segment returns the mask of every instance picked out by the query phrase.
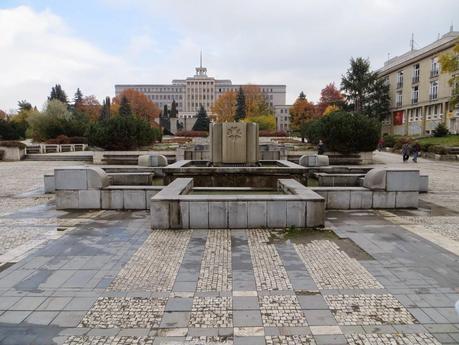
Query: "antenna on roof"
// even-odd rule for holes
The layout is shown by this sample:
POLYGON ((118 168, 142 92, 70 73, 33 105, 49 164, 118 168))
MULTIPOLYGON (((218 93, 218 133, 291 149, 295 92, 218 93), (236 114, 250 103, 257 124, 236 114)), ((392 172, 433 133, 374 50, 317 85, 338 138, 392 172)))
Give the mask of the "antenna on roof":
POLYGON ((450 27, 450 32, 453 32, 454 31, 453 22, 452 20, 450 27))
POLYGON ((414 49, 414 34, 413 32, 411 36, 410 45, 411 51, 415 50, 414 49))
POLYGON ((200 55, 200 68, 202 68, 202 50, 201 48, 200 55))

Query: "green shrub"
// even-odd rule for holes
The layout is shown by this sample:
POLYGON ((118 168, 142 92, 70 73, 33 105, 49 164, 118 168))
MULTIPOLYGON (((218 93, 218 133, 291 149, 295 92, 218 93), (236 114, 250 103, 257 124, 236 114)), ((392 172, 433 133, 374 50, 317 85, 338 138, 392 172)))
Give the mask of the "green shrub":
POLYGON ((400 150, 405 143, 411 144, 413 140, 413 138, 408 136, 401 136, 396 138, 396 141, 393 147, 393 150, 400 150))
POLYGON ((306 130, 306 135, 309 141, 315 143, 319 140, 323 141, 328 151, 335 151, 341 153, 352 153, 370 151, 375 150, 380 137, 380 123, 376 120, 361 114, 350 113, 343 111, 339 111, 330 114, 308 124, 306 130))
POLYGON ((432 145, 428 148, 428 152, 434 153, 437 154, 443 155, 448 153, 448 148, 440 145, 432 145))
POLYGON ((396 143, 399 137, 400 136, 387 134, 383 136, 384 144, 385 147, 388 147, 393 148, 396 143))
POLYGON ((90 125, 87 132, 88 141, 90 145, 97 146, 105 149, 114 150, 126 150, 135 149, 139 147, 149 145, 156 141, 161 141, 161 131, 157 128, 151 128, 148 122, 140 118, 133 116, 116 116, 106 121, 98 122, 90 125))
POLYGON ((24 125, 19 123, 2 119, 0 119, 0 140, 13 140, 25 138, 25 129, 24 125))
POLYGON ((439 123, 435 129, 433 131, 433 136, 438 137, 443 137, 448 135, 449 133, 449 131, 444 123, 439 123))

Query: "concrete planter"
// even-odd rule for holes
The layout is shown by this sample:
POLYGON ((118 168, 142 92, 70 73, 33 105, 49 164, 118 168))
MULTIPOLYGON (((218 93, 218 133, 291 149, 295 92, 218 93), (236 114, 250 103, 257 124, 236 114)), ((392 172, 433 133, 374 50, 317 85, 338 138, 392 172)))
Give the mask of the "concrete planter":
POLYGON ((325 155, 329 156, 329 161, 330 165, 366 165, 373 164, 373 152, 363 152, 347 154, 344 154, 336 152, 326 152, 325 155))
POLYGON ((3 160, 6 161, 17 161, 22 160, 25 156, 25 149, 22 149, 18 147, 10 147, 0 146, 0 151, 4 152, 3 156, 3 160))

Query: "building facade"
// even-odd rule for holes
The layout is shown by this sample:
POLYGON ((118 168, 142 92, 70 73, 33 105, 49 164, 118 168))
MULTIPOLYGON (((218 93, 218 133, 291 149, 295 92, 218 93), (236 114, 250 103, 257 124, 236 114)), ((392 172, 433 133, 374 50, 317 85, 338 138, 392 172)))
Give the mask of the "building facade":
POLYGON ((276 130, 280 132, 284 132, 288 133, 290 130, 290 115, 289 111, 291 107, 291 105, 279 105, 274 107, 276 120, 276 130))
MULTIPOLYGON (((183 119, 186 118, 194 118, 201 104, 204 106, 209 115, 212 115, 211 108, 215 101, 223 94, 228 91, 233 91, 237 92, 242 85, 240 84, 232 84, 231 80, 221 80, 207 76, 207 69, 202 66, 202 58, 201 63, 196 69, 196 74, 192 77, 184 79, 173 80, 171 84, 125 84, 115 85, 115 94, 118 95, 125 89, 133 89, 144 94, 162 109, 166 104, 170 110, 173 99, 177 102, 178 117, 183 119)), ((286 85, 257 85, 266 98, 269 105, 274 109, 278 106, 285 105, 286 101, 286 85)))
POLYGON ((452 133, 459 133, 459 111, 451 107, 449 103, 453 89, 448 82, 452 75, 441 72, 438 59, 441 54, 452 50, 455 44, 459 43, 459 32, 451 31, 436 41, 420 49, 412 50, 402 55, 388 60, 382 68, 377 71, 380 77, 385 79, 390 86, 391 108, 391 114, 383 122, 383 133, 402 135, 427 135, 432 133, 439 123, 444 123, 452 133))

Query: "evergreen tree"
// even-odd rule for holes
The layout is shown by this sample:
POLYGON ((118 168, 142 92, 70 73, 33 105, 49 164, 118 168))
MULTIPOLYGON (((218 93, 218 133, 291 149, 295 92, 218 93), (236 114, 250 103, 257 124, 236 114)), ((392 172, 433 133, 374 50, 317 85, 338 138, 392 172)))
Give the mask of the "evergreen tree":
POLYGON ((22 101, 18 101, 19 112, 24 111, 28 111, 32 110, 32 106, 31 103, 30 103, 25 100, 20 100, 22 101))
POLYGON ((210 121, 206 111, 202 104, 200 104, 200 107, 198 112, 196 121, 192 129, 194 131, 209 131, 209 125, 210 121))
POLYGON ((62 88, 60 84, 56 84, 52 89, 49 98, 48 96, 48 100, 52 100, 56 99, 66 104, 68 104, 68 101, 67 96, 65 92, 62 88))
POLYGON ((236 108, 235 121, 238 122, 246 117, 246 111, 245 96, 241 86, 238 92, 236 102, 236 108))
POLYGON ((341 88, 344 93, 348 104, 352 107, 354 112, 361 113, 371 117, 383 119, 389 112, 390 101, 389 94, 389 86, 381 79, 379 79, 377 73, 371 71, 369 60, 359 57, 350 61, 351 66, 343 77, 342 75, 341 88))
POLYGON ((102 121, 107 121, 109 120, 111 116, 111 112, 110 97, 106 97, 104 101, 103 102, 101 110, 100 119, 102 121))
POLYGON ((83 104, 83 95, 80 89, 78 87, 77 89, 74 96, 74 106, 75 110, 79 106, 83 104))
POLYGON ((171 108, 169 117, 172 118, 176 118, 178 113, 177 108, 177 101, 176 103, 174 99, 171 105, 171 108))
POLYGON ((132 116, 132 111, 128 100, 126 96, 124 96, 121 98, 119 110, 119 115, 122 116, 127 117, 132 116))

